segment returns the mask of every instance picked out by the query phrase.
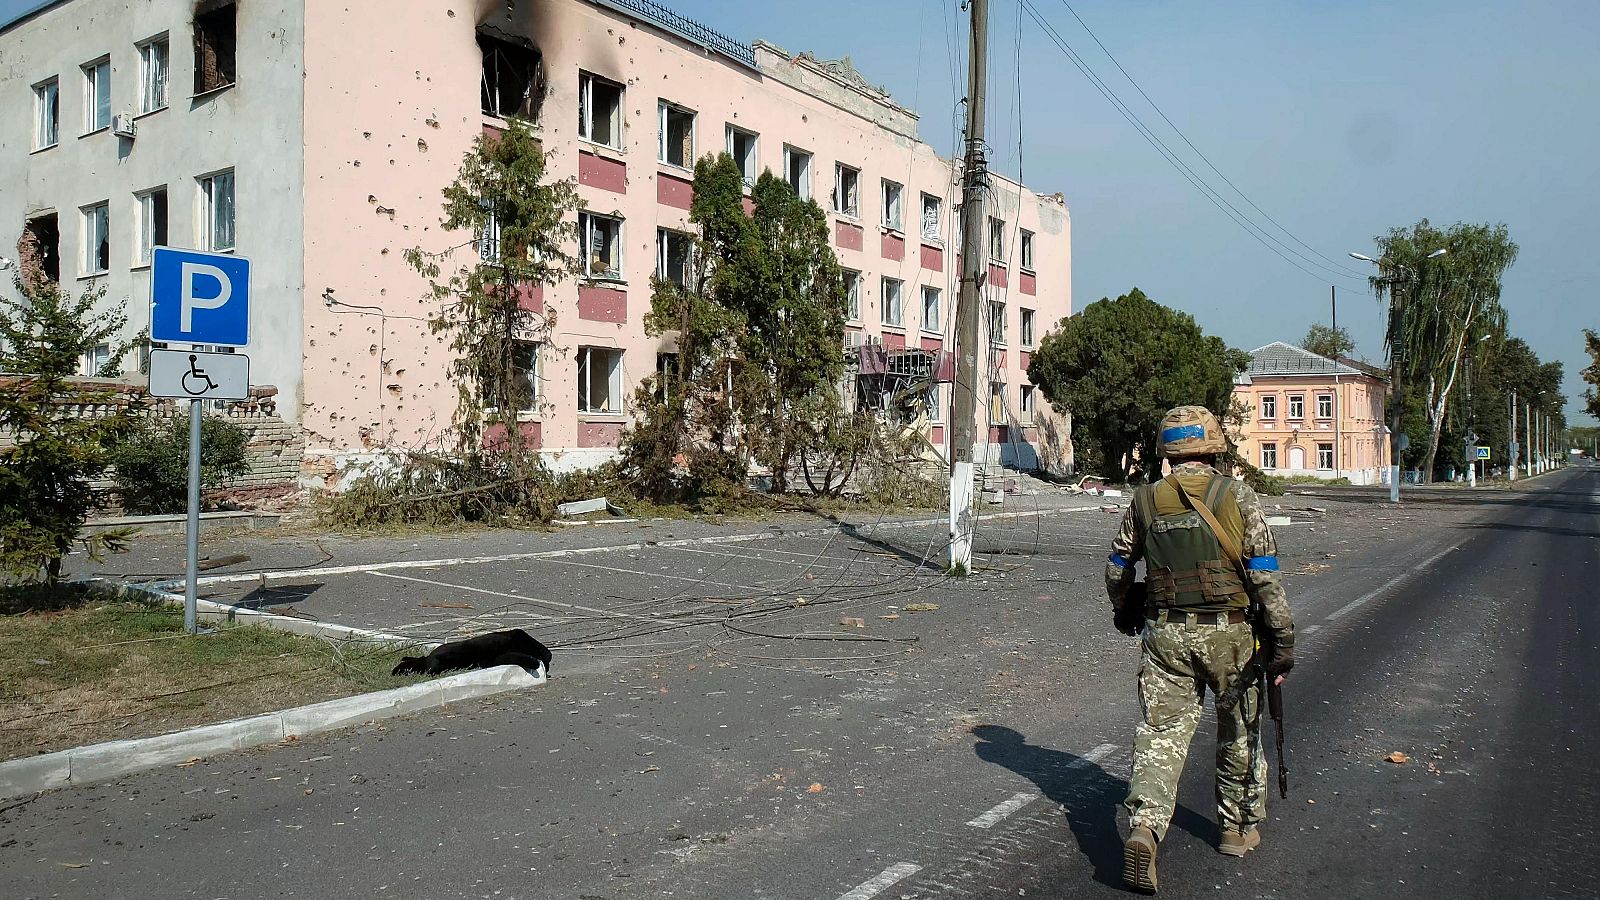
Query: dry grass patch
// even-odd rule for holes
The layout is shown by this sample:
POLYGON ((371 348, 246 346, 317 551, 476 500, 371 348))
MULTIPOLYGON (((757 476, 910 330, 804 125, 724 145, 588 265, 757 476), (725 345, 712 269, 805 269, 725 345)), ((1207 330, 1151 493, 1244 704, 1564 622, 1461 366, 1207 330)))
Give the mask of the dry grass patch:
POLYGON ((231 626, 197 637, 182 632, 182 611, 165 606, 91 599, 82 607, 0 616, 0 760, 111 740, 149 736, 186 728, 419 681, 388 675, 401 654, 389 648, 333 643, 252 626, 231 626))

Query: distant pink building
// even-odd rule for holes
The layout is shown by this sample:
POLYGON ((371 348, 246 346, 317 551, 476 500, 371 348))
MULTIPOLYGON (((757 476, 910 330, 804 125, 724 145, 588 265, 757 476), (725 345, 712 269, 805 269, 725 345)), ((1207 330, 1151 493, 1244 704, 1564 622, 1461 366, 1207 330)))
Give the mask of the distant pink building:
MULTIPOLYGON (((62 0, 0 28, 5 108, 33 110, 33 134, 0 136, 0 219, 53 249, 64 273, 131 299, 132 330, 143 327, 150 243, 200 247, 249 256, 255 267, 252 362, 257 381, 278 385, 281 412, 303 429, 314 474, 391 449, 447 444, 457 391, 449 381, 447 342, 427 330, 433 304, 402 255, 409 248, 492 253, 493 235, 447 234, 439 230, 440 196, 475 136, 503 127, 508 115, 537 121, 556 178, 574 178, 587 207, 578 218, 589 276, 527 295, 558 323, 548 341, 527 346, 527 369, 539 397, 523 415, 525 431, 557 469, 589 465, 614 455, 634 389, 674 349, 673 338, 644 335, 650 278, 681 269, 695 158, 729 151, 751 179, 770 168, 829 211, 836 252, 852 279, 849 345, 940 350, 953 332, 960 167, 918 139, 918 116, 866 81, 850 64, 737 41, 646 0, 386 0, 226 2, 62 0), (126 132, 99 125, 103 111, 130 113, 126 132)), ((1071 459, 1065 417, 1053 415, 1025 377, 1028 355, 1046 331, 1070 313, 1070 216, 1061 195, 1041 195, 996 175, 990 197, 985 370, 979 392, 991 463, 1060 468, 1071 459)), ((935 388, 924 434, 946 447, 948 384, 935 388)))
POLYGON ((1383 420, 1388 383, 1379 370, 1351 361, 1335 361, 1280 341, 1252 350, 1250 364, 1236 384, 1233 397, 1247 408, 1245 423, 1232 431, 1238 454, 1271 475, 1310 476, 1332 480, 1343 477, 1356 484, 1378 484, 1388 463, 1388 431, 1383 420))

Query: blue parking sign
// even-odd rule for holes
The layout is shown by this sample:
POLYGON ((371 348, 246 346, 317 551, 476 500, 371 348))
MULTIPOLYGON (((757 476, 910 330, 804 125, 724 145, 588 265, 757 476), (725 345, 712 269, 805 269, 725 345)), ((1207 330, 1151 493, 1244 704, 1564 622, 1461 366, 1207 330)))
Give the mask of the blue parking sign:
POLYGON ((233 255, 159 247, 152 250, 151 277, 151 340, 160 342, 244 347, 249 343, 249 302, 250 264, 247 259, 233 255))

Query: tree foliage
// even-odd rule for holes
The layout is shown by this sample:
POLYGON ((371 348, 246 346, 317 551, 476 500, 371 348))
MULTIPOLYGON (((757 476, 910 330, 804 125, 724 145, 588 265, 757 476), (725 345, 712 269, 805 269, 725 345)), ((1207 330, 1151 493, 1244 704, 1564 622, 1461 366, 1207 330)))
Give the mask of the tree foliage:
POLYGON ((1159 469, 1155 436, 1161 417, 1172 407, 1196 403, 1223 414, 1229 409, 1234 377, 1248 365, 1248 353, 1228 347, 1219 337, 1205 335, 1191 315, 1158 304, 1137 288, 1115 299, 1103 298, 1085 307, 1078 315, 1062 320, 1057 329, 1046 335, 1031 360, 1027 375, 1053 405, 1071 410, 1075 443, 1100 459, 1108 474, 1125 481, 1133 471, 1144 477, 1159 469))
POLYGON ((1581 378, 1592 387, 1585 390, 1586 410, 1589 415, 1600 418, 1600 335, 1589 329, 1584 329, 1585 349, 1592 363, 1581 371, 1581 378))
POLYGON ((86 290, 74 298, 50 280, 13 274, 14 296, 0 296, 0 372, 19 377, 0 391, 0 429, 11 433, 15 445, 0 451, 0 570, 10 582, 59 581, 63 557, 79 542, 97 560, 105 550, 121 550, 131 530, 79 536, 84 523, 103 498, 91 485, 107 469, 109 448, 130 430, 139 405, 122 406, 116 388, 73 379, 82 357, 104 343, 113 349, 97 376, 115 378, 134 343, 121 337, 127 322, 122 303, 106 309, 103 290, 86 290), (109 410, 99 417, 79 414, 86 406, 109 410))
POLYGON ((1302 348, 1317 355, 1336 360, 1341 357, 1348 356, 1354 349, 1354 341, 1347 329, 1340 327, 1336 329, 1330 326, 1316 323, 1309 328, 1301 343, 1302 348))
POLYGON ((542 305, 527 301, 531 288, 555 284, 580 274, 580 259, 569 252, 577 233, 570 214, 581 206, 573 180, 546 181, 547 158, 532 127, 515 118, 498 134, 480 134, 463 158, 456 180, 444 188, 441 226, 446 232, 471 234, 470 241, 440 251, 406 250, 406 261, 426 279, 430 295, 439 305, 428 326, 433 333, 446 336, 455 355, 449 370, 459 392, 454 422, 459 453, 481 453, 487 433, 495 450, 520 456, 524 442, 518 414, 529 406, 535 392, 526 363, 530 343, 538 353, 555 322, 542 305))
MULTIPOLYGON (((126 512, 136 515, 178 513, 186 508, 188 477, 189 422, 186 415, 170 419, 145 419, 131 433, 112 448, 110 460, 115 469, 114 482, 126 512)), ((246 450, 247 434, 236 422, 214 417, 204 417, 202 421, 201 480, 203 488, 217 488, 227 478, 247 474, 251 468, 246 450)))
POLYGON ((1392 365, 1420 395, 1428 427, 1428 444, 1421 461, 1425 474, 1433 470, 1449 402, 1461 376, 1463 359, 1467 353, 1484 354, 1484 338, 1504 339, 1507 316, 1500 302, 1503 274, 1516 260, 1518 249, 1505 225, 1458 224, 1442 231, 1423 219, 1409 229, 1397 228, 1376 238, 1381 273, 1370 280, 1378 299, 1390 304, 1384 343, 1392 365))

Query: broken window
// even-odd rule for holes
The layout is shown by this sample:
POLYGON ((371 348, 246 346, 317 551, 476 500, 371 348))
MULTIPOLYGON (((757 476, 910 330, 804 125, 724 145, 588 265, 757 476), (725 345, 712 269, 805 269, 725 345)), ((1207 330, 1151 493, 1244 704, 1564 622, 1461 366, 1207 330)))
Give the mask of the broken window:
POLYGON ((812 154, 785 144, 784 151, 784 163, 785 179, 800 198, 805 199, 811 197, 810 178, 812 154))
POLYGON ((593 74, 580 71, 579 102, 579 136, 594 143, 621 149, 623 86, 593 74))
POLYGON ((168 245, 168 196, 165 186, 136 194, 139 213, 135 259, 135 265, 150 265, 153 247, 168 245))
POLYGON ((168 82, 170 51, 169 42, 166 35, 151 39, 139 45, 141 76, 141 94, 140 113, 148 113, 168 106, 168 82))
POLYGON ((991 393, 989 413, 989 419, 992 424, 1004 424, 1008 421, 1007 410, 1006 385, 998 383, 991 383, 991 393))
POLYGON ((622 220, 581 211, 578 215, 578 226, 581 252, 585 267, 584 272, 589 278, 617 280, 621 278, 622 266, 622 220))
POLYGON ((662 100, 658 105, 659 130, 658 147, 658 161, 679 167, 691 167, 694 161, 694 137, 695 113, 691 111, 662 100))
POLYGON ((501 39, 480 32, 477 37, 482 57, 481 88, 481 109, 484 114, 504 118, 513 116, 529 120, 535 119, 542 88, 540 81, 540 53, 530 45, 501 39))
POLYGON ((847 316, 850 321, 861 321, 860 291, 861 277, 859 272, 844 269, 842 273, 845 283, 845 291, 847 303, 847 316))
POLYGON ((859 217, 858 191, 860 174, 859 170, 841 163, 836 163, 833 202, 833 212, 850 217, 859 217))
POLYGON ((739 167, 745 185, 748 189, 754 186, 758 173, 758 164, 757 151, 758 135, 729 124, 727 128, 727 151, 739 167))
POLYGON ((495 404, 503 389, 511 408, 519 412, 529 412, 536 409, 539 395, 540 357, 541 343, 515 339, 512 343, 508 369, 502 370, 494 364, 486 361, 481 370, 479 388, 486 409, 498 409, 495 404))
POLYGON ((922 201, 922 236, 925 241, 938 241, 942 240, 941 223, 942 202, 940 198, 925 193, 921 195, 922 201))
POLYGON ((991 259, 1002 262, 1006 261, 1005 221, 991 217, 988 221, 988 230, 989 252, 991 259))
POLYGON ((60 237, 58 217, 54 212, 33 217, 26 222, 23 234, 18 244, 19 269, 24 278, 31 282, 41 277, 57 284, 60 280, 60 237))
POLYGON ((932 286, 922 286, 922 312, 921 327, 924 331, 938 333, 942 332, 941 315, 941 293, 939 288, 932 286))
POLYGON ((1020 317, 1019 324, 1019 340, 1021 345, 1027 347, 1033 346, 1035 342, 1035 310, 1021 309, 1019 313, 1020 317))
POLYGON ((664 281, 669 281, 681 287, 687 287, 690 272, 690 266, 693 250, 693 240, 690 235, 680 232, 658 228, 658 255, 656 277, 664 281))
POLYGON ((901 203, 903 189, 900 184, 886 180, 882 180, 882 225, 896 231, 902 230, 903 222, 901 203))
POLYGON ((212 2, 198 7, 193 22, 194 64, 194 94, 200 95, 233 85, 236 77, 236 32, 237 6, 231 2, 218 3, 212 2))
POLYGON ((486 263, 500 264, 501 227, 491 201, 480 197, 479 206, 488 211, 482 228, 478 236, 478 251, 481 260, 486 263))
POLYGON ((902 282, 896 279, 888 278, 882 278, 882 324, 890 326, 899 326, 903 324, 902 282))
POLYGON ((662 352, 657 354, 656 360, 655 399, 659 402, 664 403, 670 400, 672 393, 672 386, 679 378, 679 353, 662 352))
POLYGON ((929 386, 924 396, 923 401, 929 422, 934 423, 939 423, 943 421, 943 415, 944 407, 942 401, 942 393, 941 386, 936 383, 929 386))
POLYGON ((1022 385, 1020 389, 1019 402, 1019 419, 1024 424, 1032 424, 1034 420, 1035 406, 1035 387, 1031 385, 1022 385))
POLYGON ((111 87, 110 82, 111 70, 109 59, 103 59, 96 62, 87 64, 82 67, 84 78, 84 121, 83 132, 87 134, 109 127, 111 123, 111 87))
POLYGON ((1020 267, 1031 272, 1034 268, 1033 245, 1034 233, 1023 229, 1020 233, 1020 267))
POLYGON ((992 345, 1003 346, 1006 342, 1006 310, 1004 302, 990 301, 989 306, 989 328, 992 345))
POLYGON ((42 149, 53 146, 58 142, 59 132, 59 80, 53 78, 34 87, 35 111, 34 149, 42 149))
POLYGON ((201 249, 211 251, 232 251, 235 247, 235 181, 233 171, 229 170, 200 178, 200 232, 198 236, 201 249))
POLYGON ((80 263, 80 273, 84 275, 102 274, 109 270, 110 257, 109 246, 109 206, 106 201, 82 208, 82 253, 80 263))
POLYGON ((615 414, 621 412, 622 378, 622 350, 596 347, 580 347, 578 354, 578 412, 589 414, 615 414))

